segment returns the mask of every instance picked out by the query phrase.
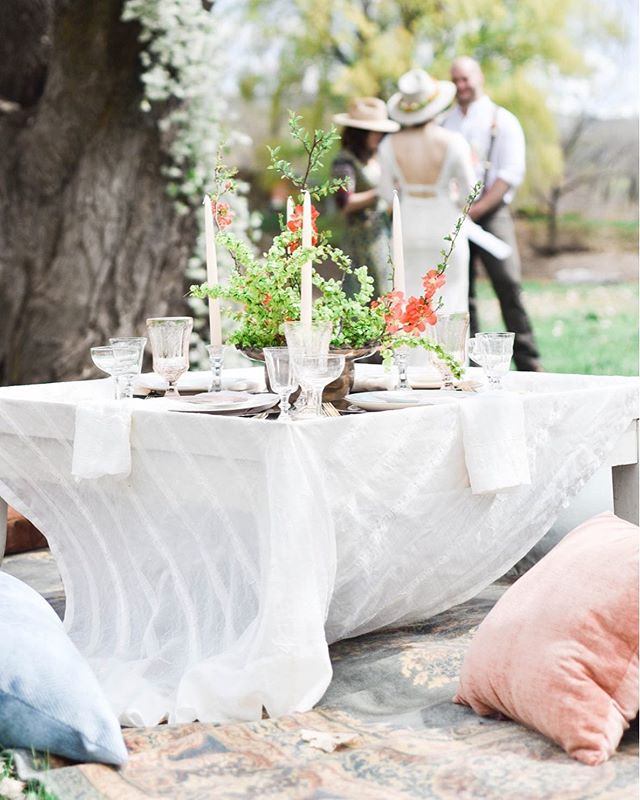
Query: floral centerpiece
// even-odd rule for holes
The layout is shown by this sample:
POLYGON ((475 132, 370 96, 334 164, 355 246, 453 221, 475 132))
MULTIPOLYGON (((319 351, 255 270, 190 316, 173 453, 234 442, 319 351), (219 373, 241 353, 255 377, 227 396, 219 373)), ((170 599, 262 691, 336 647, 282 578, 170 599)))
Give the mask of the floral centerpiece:
POLYGON ((292 183, 300 193, 297 204, 290 204, 287 215, 280 218, 280 233, 275 236, 269 250, 257 258, 249 247, 226 230, 230 220, 230 207, 223 197, 235 189, 234 170, 230 169, 218 158, 211 198, 213 215, 218 228, 216 243, 226 248, 232 257, 234 266, 227 284, 191 286, 192 295, 201 298, 220 298, 234 303, 228 312, 237 325, 226 340, 244 351, 254 352, 266 347, 285 345, 284 323, 301 317, 301 277, 303 265, 310 261, 315 264, 333 262, 343 274, 354 273, 359 285, 358 293, 350 297, 343 291, 343 279, 326 278, 314 269, 312 279, 317 292, 312 311, 314 321, 331 321, 333 334, 330 347, 337 349, 380 349, 384 362, 389 362, 395 349, 402 347, 421 347, 431 351, 448 363, 456 377, 461 377, 462 366, 426 335, 429 326, 434 326, 441 303, 436 294, 444 283, 447 264, 465 217, 479 190, 475 187, 452 233, 445 237, 449 244, 440 263, 424 275, 422 296, 405 298, 402 292, 392 291, 378 298, 373 297, 373 279, 368 273, 366 265, 353 265, 345 253, 331 244, 331 232, 318 229, 318 209, 312 208, 312 234, 310 247, 302 247, 302 196, 308 190, 313 200, 318 201, 337 191, 343 184, 342 179, 332 179, 313 185, 310 180, 323 164, 323 160, 338 138, 337 130, 307 132, 301 125, 301 118, 291 113, 289 120, 290 134, 302 147, 306 155, 306 168, 302 174, 297 173, 290 162, 280 158, 279 148, 271 149, 271 168, 292 183))

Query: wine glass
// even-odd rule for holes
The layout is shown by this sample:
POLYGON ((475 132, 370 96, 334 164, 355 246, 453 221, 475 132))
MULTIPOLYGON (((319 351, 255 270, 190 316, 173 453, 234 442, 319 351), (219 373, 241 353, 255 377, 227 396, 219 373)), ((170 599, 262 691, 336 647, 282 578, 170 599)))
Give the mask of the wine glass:
POLYGON ((122 384, 121 393, 124 398, 131 398, 133 394, 133 388, 135 376, 141 372, 145 346, 147 341, 146 337, 111 337, 109 340, 110 345, 120 347, 133 347, 137 349, 139 353, 138 361, 133 370, 121 376, 116 377, 116 382, 122 380, 122 384))
POLYGON ((122 393, 120 383, 118 378, 136 370, 139 357, 139 351, 137 347, 132 347, 116 345, 108 345, 104 346, 92 347, 90 352, 92 360, 96 367, 102 371, 115 378, 115 400, 127 399, 122 393))
POLYGON ((294 359, 294 369, 301 386, 307 386, 310 390, 310 396, 304 408, 297 414, 297 418, 304 418, 321 416, 322 389, 340 375, 344 369, 345 359, 344 355, 326 354, 312 356, 301 356, 294 359))
POLYGON ((150 318, 146 321, 152 350, 154 371, 166 380, 169 386, 164 396, 171 398, 179 397, 176 384, 181 375, 187 371, 189 366, 189 342, 194 320, 190 317, 161 317, 159 318, 150 318))
POLYGON ((469 352, 470 358, 481 366, 487 378, 489 390, 502 390, 501 378, 509 371, 513 348, 515 334, 511 332, 482 332, 476 334, 476 337, 469 340, 469 352))
MULTIPOLYGON (((332 323, 328 321, 314 321, 310 325, 297 321, 288 321, 283 324, 288 348, 294 360, 294 367, 296 359, 303 356, 316 356, 328 353, 332 332, 332 323)), ((311 393, 311 387, 305 386, 298 373, 298 379, 301 390, 300 395, 295 405, 296 413, 302 411, 309 401, 311 393)))
POLYGON ((280 397, 280 413, 279 420, 284 421, 291 421, 291 416, 289 410, 289 395, 297 388, 298 384, 293 367, 293 359, 287 347, 263 348, 270 383, 272 388, 280 397))
MULTIPOLYGON (((445 353, 459 363, 463 364, 465 357, 465 347, 467 332, 469 324, 469 315, 466 311, 448 314, 438 314, 436 323, 432 330, 432 335, 435 343, 439 345, 445 353)), ((436 353, 432 353, 433 360, 442 377, 442 383, 441 390, 451 391, 455 389, 454 378, 450 364, 436 353)))

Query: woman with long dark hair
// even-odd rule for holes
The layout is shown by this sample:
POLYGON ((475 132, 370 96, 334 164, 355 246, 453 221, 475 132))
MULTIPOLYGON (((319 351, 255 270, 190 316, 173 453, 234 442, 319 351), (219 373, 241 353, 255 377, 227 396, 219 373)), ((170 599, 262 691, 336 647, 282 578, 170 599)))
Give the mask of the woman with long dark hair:
MULTIPOLYGON (((336 201, 345 218, 345 234, 340 244, 345 253, 351 257, 354 268, 365 264, 374 280, 375 297, 390 289, 390 229, 387 203, 379 197, 377 188, 380 177, 380 168, 376 156, 379 145, 385 134, 399 130, 399 125, 388 119, 385 103, 377 98, 360 98, 351 102, 348 113, 337 114, 333 121, 343 126, 342 147, 332 164, 332 175, 346 179, 346 186, 337 193, 336 201)), ((346 274, 344 282, 345 291, 353 296, 358 290, 360 285, 354 275, 346 274)))

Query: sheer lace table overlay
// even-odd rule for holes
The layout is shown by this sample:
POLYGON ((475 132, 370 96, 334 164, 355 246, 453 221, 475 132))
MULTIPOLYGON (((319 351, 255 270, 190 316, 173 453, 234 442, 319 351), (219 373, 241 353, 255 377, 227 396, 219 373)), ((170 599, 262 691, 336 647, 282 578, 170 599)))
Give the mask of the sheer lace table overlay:
MULTIPOLYGON (((483 495, 472 495, 465 465, 459 405, 454 404, 289 423, 209 415, 172 413, 151 400, 132 400, 130 475, 78 481, 71 474, 75 412, 79 402, 107 399, 112 388, 107 380, 0 388, 0 496, 32 520, 47 537, 63 578, 67 599, 65 625, 72 639, 89 660, 123 724, 152 725, 165 718, 172 722, 260 719, 263 705, 272 716, 309 709, 321 698, 332 676, 326 643, 386 626, 423 619, 473 596, 518 561, 547 530, 559 512, 603 462, 638 411, 638 383, 635 379, 512 373, 506 377, 507 388, 522 393, 531 484, 483 495)), ((259 376, 259 370, 244 370, 237 375, 259 376)))

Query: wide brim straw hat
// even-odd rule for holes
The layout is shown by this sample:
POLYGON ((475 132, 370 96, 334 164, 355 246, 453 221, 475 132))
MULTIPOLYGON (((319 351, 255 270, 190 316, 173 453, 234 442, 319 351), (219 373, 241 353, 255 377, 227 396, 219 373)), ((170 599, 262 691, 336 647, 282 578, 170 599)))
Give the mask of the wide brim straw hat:
POLYGON ((333 122, 337 125, 384 133, 391 133, 399 130, 400 125, 388 118, 387 108, 383 100, 373 97, 356 98, 350 102, 348 112, 334 115, 333 122))
POLYGON ((451 81, 436 80, 425 71, 421 69, 413 69, 400 77, 398 84, 399 91, 392 96, 387 104, 389 116, 403 126, 417 125, 428 121, 434 118, 451 104, 456 94, 456 87, 451 81))

